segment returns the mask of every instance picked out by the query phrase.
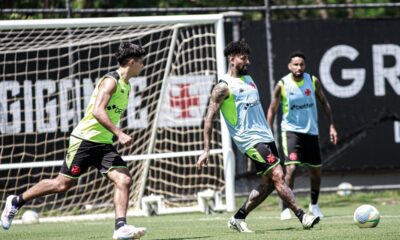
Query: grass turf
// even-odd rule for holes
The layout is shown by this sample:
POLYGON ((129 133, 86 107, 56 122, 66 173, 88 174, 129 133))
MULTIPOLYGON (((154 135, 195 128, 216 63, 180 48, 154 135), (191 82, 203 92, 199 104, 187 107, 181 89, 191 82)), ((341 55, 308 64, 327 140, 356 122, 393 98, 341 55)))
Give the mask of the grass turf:
MULTIPOLYGON (((320 223, 310 230, 303 230, 299 221, 295 218, 285 221, 279 221, 278 197, 274 195, 269 198, 247 217, 248 227, 256 233, 245 234, 236 232, 227 228, 227 220, 233 213, 227 213, 207 215, 201 213, 158 216, 146 218, 142 217, 127 219, 130 224, 147 227, 148 233, 141 239, 166 240, 201 239, 291 239, 326 239, 380 239, 400 239, 400 191, 386 191, 384 192, 356 193, 347 198, 341 198, 333 194, 323 194, 320 198, 320 205, 325 217, 320 223), (372 204, 381 212, 381 220, 377 228, 365 229, 359 229, 353 222, 353 214, 356 207, 362 204, 372 204)), ((111 239, 113 231, 113 220, 106 220, 98 221, 94 220, 85 222, 52 223, 29 225, 13 225, 9 231, 0 230, 0 240, 26 239, 39 240, 48 239, 56 240, 85 239, 111 239)), ((298 196, 298 202, 305 210, 308 203, 308 196, 298 196)), ((245 199, 239 197, 237 205, 240 206, 245 199)))

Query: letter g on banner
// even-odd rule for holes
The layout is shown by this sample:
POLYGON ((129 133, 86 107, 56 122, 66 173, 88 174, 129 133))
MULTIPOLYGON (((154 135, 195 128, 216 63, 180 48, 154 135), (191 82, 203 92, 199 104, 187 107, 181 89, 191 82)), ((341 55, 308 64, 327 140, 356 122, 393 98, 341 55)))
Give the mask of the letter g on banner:
POLYGON ((320 63, 319 71, 320 79, 323 85, 328 92, 332 95, 341 98, 349 98, 354 96, 358 94, 361 90, 364 84, 365 80, 366 73, 365 69, 361 68, 346 69, 342 69, 341 74, 341 78, 344 80, 352 80, 353 82, 349 85, 345 86, 337 85, 333 79, 331 75, 331 68, 333 63, 339 58, 344 57, 354 61, 359 54, 357 50, 350 46, 346 45, 337 45, 327 50, 323 56, 320 63))

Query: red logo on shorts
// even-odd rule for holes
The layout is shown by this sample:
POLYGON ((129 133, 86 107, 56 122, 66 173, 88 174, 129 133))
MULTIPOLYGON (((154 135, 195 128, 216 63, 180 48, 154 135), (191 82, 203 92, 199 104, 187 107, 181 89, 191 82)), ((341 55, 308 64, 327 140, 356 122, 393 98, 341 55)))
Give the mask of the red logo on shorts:
POLYGON ((275 162, 276 158, 271 152, 267 157, 268 164, 269 163, 271 164, 275 162))
POLYGON ((72 175, 76 175, 80 173, 81 171, 80 167, 76 165, 72 167, 71 170, 72 175))
POLYGON ((297 160, 298 157, 296 152, 292 152, 291 154, 290 152, 289 159, 293 161, 297 160))

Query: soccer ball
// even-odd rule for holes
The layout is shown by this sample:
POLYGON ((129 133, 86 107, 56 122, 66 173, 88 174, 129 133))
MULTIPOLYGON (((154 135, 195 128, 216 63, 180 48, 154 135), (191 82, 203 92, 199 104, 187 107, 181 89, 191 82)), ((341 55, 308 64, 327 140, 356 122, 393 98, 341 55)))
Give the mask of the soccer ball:
POLYGON ((344 183, 339 184, 337 188, 337 194, 342 197, 347 197, 351 195, 353 187, 352 184, 351 184, 347 182, 342 182, 344 183))
POLYGON ((25 224, 32 224, 39 223, 39 217, 38 213, 32 210, 27 210, 23 213, 22 218, 22 223, 25 224))
POLYGON ((354 213, 354 221, 358 227, 363 228, 372 228, 377 226, 380 220, 380 214, 379 212, 374 206, 365 204, 367 205, 362 205, 358 207, 354 213))

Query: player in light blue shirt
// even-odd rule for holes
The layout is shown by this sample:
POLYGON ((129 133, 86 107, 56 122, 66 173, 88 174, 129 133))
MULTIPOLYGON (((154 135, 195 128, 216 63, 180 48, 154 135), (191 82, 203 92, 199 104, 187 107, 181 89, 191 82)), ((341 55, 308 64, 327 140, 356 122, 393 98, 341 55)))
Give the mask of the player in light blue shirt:
MULTIPOLYGON (((285 156, 285 163, 286 169, 285 182, 293 189, 295 172, 298 165, 305 165, 310 169, 311 200, 309 211, 323 219, 318 203, 321 178, 321 161, 319 143, 319 137, 317 107, 317 98, 320 102, 329 121, 329 131, 330 139, 333 144, 337 144, 337 133, 333 121, 331 108, 322 90, 320 81, 315 77, 310 74, 305 72, 305 55, 300 52, 294 52, 289 57, 289 61, 288 66, 290 73, 283 77, 276 85, 268 111, 268 122, 271 127, 275 113, 280 104, 282 109, 282 119, 281 123, 282 137, 282 145, 285 156)), ((290 211, 283 201, 283 208, 281 214, 281 220, 291 219, 290 211)))
POLYGON ((258 186, 252 190, 247 200, 234 216, 229 219, 228 224, 229 228, 242 232, 252 232, 247 226, 245 219, 248 214, 268 197, 269 194, 275 189, 281 198, 288 204, 290 209, 295 213, 305 229, 311 228, 319 222, 319 218, 305 213, 296 203, 293 193, 284 180, 283 170, 280 161, 272 133, 267 123, 260 101, 257 87, 250 75, 246 72, 250 63, 249 59, 250 49, 246 43, 241 42, 232 42, 226 46, 224 53, 227 58, 229 64, 229 68, 227 73, 213 89, 205 120, 204 135, 204 151, 198 160, 197 164, 199 168, 206 167, 209 161, 210 153, 210 140, 212 125, 212 119, 221 111, 223 115, 230 134, 240 151, 248 157, 255 165, 258 175, 260 175, 260 182, 258 186))

